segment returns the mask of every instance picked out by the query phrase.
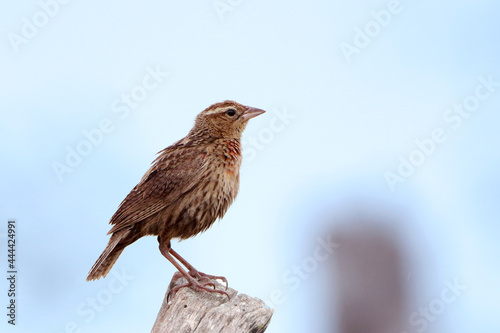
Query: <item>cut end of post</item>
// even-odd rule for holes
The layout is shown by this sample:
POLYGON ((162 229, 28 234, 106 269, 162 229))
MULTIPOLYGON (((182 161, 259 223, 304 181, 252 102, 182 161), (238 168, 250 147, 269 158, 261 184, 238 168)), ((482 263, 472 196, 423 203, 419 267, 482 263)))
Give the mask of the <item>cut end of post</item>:
POLYGON ((186 283, 184 278, 175 279, 175 274, 166 292, 164 300, 151 333, 203 332, 240 333, 254 332, 259 333, 265 332, 271 320, 274 310, 266 306, 262 300, 242 294, 231 288, 225 289, 225 286, 214 280, 210 280, 218 290, 226 291, 230 299, 224 294, 195 291, 187 286, 169 295, 171 289, 186 283))

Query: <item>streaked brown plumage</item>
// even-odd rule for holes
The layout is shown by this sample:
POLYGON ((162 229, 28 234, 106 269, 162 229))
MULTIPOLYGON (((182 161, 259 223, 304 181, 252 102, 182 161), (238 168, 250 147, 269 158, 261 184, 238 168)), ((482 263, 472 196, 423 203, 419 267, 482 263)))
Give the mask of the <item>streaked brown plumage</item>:
POLYGON ((186 239, 204 231, 212 225, 217 218, 222 218, 238 193, 239 183, 239 172, 242 159, 240 139, 249 119, 264 113, 263 110, 245 106, 231 100, 211 105, 197 116, 194 126, 186 137, 161 151, 155 161, 140 181, 122 202, 110 222, 113 226, 108 234, 112 234, 107 246, 90 271, 87 280, 94 280, 106 276, 124 248, 144 236, 157 234, 161 253, 188 279, 188 285, 198 290, 215 291, 207 287, 208 283, 202 284, 198 281, 212 276, 199 272, 170 248, 170 241, 175 238, 186 239), (188 273, 175 261, 174 257, 188 269, 188 273))

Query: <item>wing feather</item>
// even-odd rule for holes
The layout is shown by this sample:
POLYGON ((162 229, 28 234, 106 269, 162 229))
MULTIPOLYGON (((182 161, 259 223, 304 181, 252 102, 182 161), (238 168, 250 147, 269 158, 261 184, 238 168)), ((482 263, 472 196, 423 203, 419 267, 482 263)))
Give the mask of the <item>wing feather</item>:
POLYGON ((199 149, 181 145, 174 145, 163 150, 140 181, 122 202, 110 222, 113 226, 108 234, 130 227, 139 222, 166 208, 186 193, 192 190, 206 176, 208 168, 208 162, 205 157, 207 155, 200 153, 199 149))

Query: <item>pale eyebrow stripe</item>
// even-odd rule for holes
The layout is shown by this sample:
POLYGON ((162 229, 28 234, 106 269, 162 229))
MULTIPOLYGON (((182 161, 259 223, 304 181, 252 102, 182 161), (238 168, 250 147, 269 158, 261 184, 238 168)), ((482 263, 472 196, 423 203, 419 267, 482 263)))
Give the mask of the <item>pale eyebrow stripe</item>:
POLYGON ((222 111, 220 110, 223 110, 228 107, 219 107, 206 113, 208 115, 218 113, 222 111))

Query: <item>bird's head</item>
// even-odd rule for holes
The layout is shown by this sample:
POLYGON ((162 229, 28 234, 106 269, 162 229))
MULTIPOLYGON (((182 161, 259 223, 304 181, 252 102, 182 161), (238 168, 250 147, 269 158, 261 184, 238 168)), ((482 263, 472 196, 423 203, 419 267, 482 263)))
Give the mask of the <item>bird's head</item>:
POLYGON ((260 109, 246 106, 233 101, 225 101, 212 105, 200 113, 195 120, 195 124, 190 134, 206 136, 209 136, 213 138, 228 138, 226 139, 240 138, 249 120, 250 119, 264 113, 266 111, 260 109))

